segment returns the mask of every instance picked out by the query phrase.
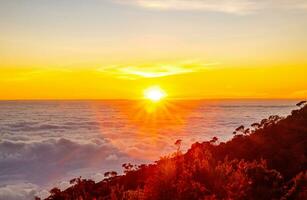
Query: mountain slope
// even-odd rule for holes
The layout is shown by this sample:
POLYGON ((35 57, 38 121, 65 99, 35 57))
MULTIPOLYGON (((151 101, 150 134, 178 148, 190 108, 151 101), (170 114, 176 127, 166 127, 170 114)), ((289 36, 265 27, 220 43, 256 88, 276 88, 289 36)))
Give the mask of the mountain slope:
POLYGON ((203 143, 195 143, 184 155, 179 151, 170 156, 162 158, 154 164, 149 165, 135 166, 128 164, 123 165, 126 175, 118 176, 114 173, 107 173, 108 178, 98 183, 80 178, 72 180, 72 186, 64 191, 54 188, 47 200, 78 199, 132 199, 167 200, 174 199, 178 200, 219 199, 307 199, 307 176, 306 172, 307 164, 307 105, 299 110, 292 111, 292 114, 285 118, 281 118, 277 116, 272 116, 252 125, 254 128, 246 129, 242 126, 237 129, 233 139, 225 143, 218 143, 217 138, 203 143))

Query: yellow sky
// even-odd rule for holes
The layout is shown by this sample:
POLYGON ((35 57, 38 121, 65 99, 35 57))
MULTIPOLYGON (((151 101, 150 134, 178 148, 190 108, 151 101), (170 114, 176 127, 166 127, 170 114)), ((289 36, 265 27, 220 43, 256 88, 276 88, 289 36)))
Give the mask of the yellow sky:
POLYGON ((110 72, 100 71, 100 69, 75 69, 71 70, 55 69, 28 69, 30 68, 6 69, 2 68, 0 78, 1 82, 0 87, 0 99, 102 99, 106 98, 110 99, 115 98, 142 98, 143 92, 146 88, 157 85, 167 92, 169 98, 304 98, 306 95, 306 68, 302 67, 268 67, 264 68, 254 67, 245 68, 241 67, 230 68, 202 69, 198 69, 193 72, 181 70, 176 73, 177 68, 176 66, 173 75, 164 75, 164 73, 158 72, 156 77, 151 77, 135 74, 110 71, 110 72))
POLYGON ((141 98, 145 89, 152 86, 158 85, 166 91, 170 98, 307 98, 307 7, 304 1, 296 0, 292 1, 284 0, 282 5, 275 1, 233 0, 217 2, 202 0, 149 1, 90 0, 85 4, 80 1, 40 1, 30 0, 23 2, 14 0, 0 3, 0 99, 127 99, 141 98))

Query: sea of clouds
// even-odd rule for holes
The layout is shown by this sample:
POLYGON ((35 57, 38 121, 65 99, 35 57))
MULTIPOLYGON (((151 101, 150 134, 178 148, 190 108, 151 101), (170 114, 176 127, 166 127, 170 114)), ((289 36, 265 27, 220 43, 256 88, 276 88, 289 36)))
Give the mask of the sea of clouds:
MULTIPOLYGON (((148 128, 143 115, 136 119, 126 112, 131 104, 95 102, 66 102, 62 101, 48 102, 19 102, 9 101, 0 103, 0 199, 12 200, 31 199, 35 196, 46 197, 49 190, 55 186, 65 190, 69 185, 69 180, 80 176, 98 181, 103 180, 103 173, 110 170, 114 170, 121 173, 121 164, 128 162, 138 164, 151 162, 166 154, 174 152, 176 148, 173 144, 176 139, 183 139, 184 150, 193 142, 209 139, 213 136, 217 136, 224 141, 229 139, 234 128, 242 124, 247 125, 273 114, 288 115, 296 103, 292 101, 258 102, 250 102, 246 103, 238 102, 200 102, 195 106, 183 111, 176 115, 176 120, 169 118, 164 118, 148 128)), ((133 116, 138 114, 133 112, 133 116)))

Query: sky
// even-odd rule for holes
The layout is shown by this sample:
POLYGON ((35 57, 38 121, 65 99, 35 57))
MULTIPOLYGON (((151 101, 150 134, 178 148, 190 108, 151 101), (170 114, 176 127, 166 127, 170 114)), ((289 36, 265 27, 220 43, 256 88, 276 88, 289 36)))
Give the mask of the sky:
POLYGON ((143 97, 143 91, 152 86, 158 86, 164 90, 169 98, 303 98, 307 96, 307 2, 303 0, 142 0, 0 0, 0 99, 131 99, 143 97))

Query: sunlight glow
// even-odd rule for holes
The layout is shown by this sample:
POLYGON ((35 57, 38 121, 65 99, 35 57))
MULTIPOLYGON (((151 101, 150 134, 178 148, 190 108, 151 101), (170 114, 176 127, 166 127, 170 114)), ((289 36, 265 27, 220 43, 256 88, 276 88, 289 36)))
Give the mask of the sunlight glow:
POLYGON ((157 86, 149 88, 144 91, 144 96, 145 98, 150 100, 154 102, 157 102, 164 98, 166 95, 166 93, 159 87, 155 87, 157 86))

